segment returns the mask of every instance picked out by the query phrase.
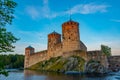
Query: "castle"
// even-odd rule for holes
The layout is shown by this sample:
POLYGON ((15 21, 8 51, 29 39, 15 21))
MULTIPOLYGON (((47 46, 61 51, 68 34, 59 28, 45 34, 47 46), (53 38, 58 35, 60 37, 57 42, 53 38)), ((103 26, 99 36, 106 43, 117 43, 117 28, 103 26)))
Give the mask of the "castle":
POLYGON ((80 39, 79 27, 79 23, 71 20, 68 21, 63 23, 62 26, 62 35, 56 32, 55 31, 49 34, 48 35, 48 39, 47 50, 42 51, 38 52, 35 52, 34 48, 30 46, 29 45, 26 49, 25 47, 25 57, 24 68, 28 68, 33 65, 41 61, 50 59, 52 57, 56 57, 60 56, 67 57, 74 55, 80 56, 86 60, 86 62, 91 59, 96 59, 100 61, 101 61, 101 63, 105 66, 107 66, 107 59, 105 55, 103 54, 102 53, 100 50, 96 51, 87 51, 87 47, 85 45, 80 39), (62 41, 61 39, 62 36, 62 41))

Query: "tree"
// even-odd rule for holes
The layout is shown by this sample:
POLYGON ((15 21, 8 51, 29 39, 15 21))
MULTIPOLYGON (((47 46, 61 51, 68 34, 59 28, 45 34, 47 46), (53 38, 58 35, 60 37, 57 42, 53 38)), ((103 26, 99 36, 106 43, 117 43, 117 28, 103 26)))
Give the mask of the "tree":
POLYGON ((11 44, 14 43, 18 40, 16 37, 15 38, 11 32, 7 32, 5 28, 0 28, 0 53, 3 52, 12 52, 13 50, 11 49, 16 48, 11 44))
POLYGON ((10 55, 4 54, 0 54, 0 63, 1 61, 2 65, 6 66, 4 67, 9 69, 10 68, 24 68, 24 55, 16 54, 8 54, 10 55), (5 63, 2 63, 3 62, 5 63))
POLYGON ((11 24, 12 22, 13 17, 14 18, 13 14, 14 12, 14 8, 15 8, 17 4, 13 1, 11 0, 0 0, 0 26, 6 26, 6 24, 11 24))
POLYGON ((12 36, 14 35, 10 32, 7 32, 6 28, 4 27, 8 24, 11 24, 12 22, 13 17, 14 19, 13 12, 14 14, 14 9, 16 6, 17 5, 14 1, 10 0, 0 0, 0 53, 3 52, 10 52, 14 50, 11 50, 15 47, 11 44, 14 43, 18 40, 15 36, 12 36))
POLYGON ((101 45, 101 49, 102 53, 103 53, 107 56, 111 56, 111 48, 107 46, 103 45, 101 45))
MULTIPOLYGON (((0 0, 0 53, 5 52, 10 52, 14 50, 12 49, 16 47, 13 46, 13 42, 14 43, 18 40, 11 32, 7 32, 6 28, 5 27, 6 25, 11 24, 12 24, 12 20, 14 17, 13 13, 14 15, 14 9, 16 6, 17 5, 16 2, 15 2, 12 0, 0 0)), ((4 74, 5 76, 6 72, 4 71, 4 67, 1 62, 0 65, 1 63, 0 68, 0 74, 4 74)))
POLYGON ((4 74, 2 75, 8 76, 8 72, 6 71, 5 71, 4 66, 1 61, 0 64, 0 74, 4 74))

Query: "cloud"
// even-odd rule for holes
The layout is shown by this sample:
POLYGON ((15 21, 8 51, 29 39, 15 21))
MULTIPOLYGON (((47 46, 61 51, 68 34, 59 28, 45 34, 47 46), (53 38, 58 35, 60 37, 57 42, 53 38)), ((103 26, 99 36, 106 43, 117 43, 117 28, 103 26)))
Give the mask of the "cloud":
POLYGON ((69 10, 68 13, 74 14, 78 13, 83 14, 90 14, 99 12, 102 13, 107 12, 107 8, 110 6, 102 4, 89 3, 87 4, 82 4, 76 5, 69 10))
POLYGON ((26 11, 28 14, 29 15, 33 18, 31 19, 34 19, 38 17, 39 17, 39 13, 38 9, 33 6, 27 6, 26 9, 26 11))
POLYGON ((26 7, 26 11, 29 16, 31 16, 32 19, 39 18, 48 18, 49 19, 54 18, 58 16, 63 16, 67 14, 78 14, 76 13, 83 14, 88 14, 99 13, 97 12, 102 13, 109 11, 106 9, 111 6, 108 5, 102 4, 89 3, 87 4, 78 4, 74 6, 69 10, 65 11, 64 10, 62 11, 57 12, 52 10, 53 9, 50 9, 49 5, 49 1, 47 0, 43 0, 43 6, 38 6, 40 7, 36 6, 28 6, 26 7))
POLYGON ((43 4, 45 5, 48 5, 48 0, 43 0, 43 4))
POLYGON ((111 19, 111 21, 115 22, 119 22, 120 24, 120 20, 118 19, 111 19))
POLYGON ((32 19, 45 18, 50 18, 48 19, 54 18, 59 15, 58 14, 58 13, 51 11, 51 10, 48 5, 48 0, 43 0, 43 6, 42 7, 38 6, 40 7, 36 6, 27 6, 25 10, 25 11, 32 19))

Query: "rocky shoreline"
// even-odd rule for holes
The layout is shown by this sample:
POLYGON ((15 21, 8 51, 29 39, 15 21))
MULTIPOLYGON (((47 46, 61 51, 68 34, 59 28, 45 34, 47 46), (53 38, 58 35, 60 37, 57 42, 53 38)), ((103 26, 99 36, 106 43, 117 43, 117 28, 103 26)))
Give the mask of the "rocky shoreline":
POLYGON ((48 60, 40 62, 34 65, 27 69, 34 70, 48 72, 54 72, 68 74, 79 74, 83 75, 81 74, 92 75, 90 74, 95 75, 105 75, 109 73, 110 71, 99 62, 100 61, 91 60, 86 63, 86 61, 82 58, 78 56, 71 56, 67 58, 64 58, 60 56, 61 57, 52 58, 48 60))

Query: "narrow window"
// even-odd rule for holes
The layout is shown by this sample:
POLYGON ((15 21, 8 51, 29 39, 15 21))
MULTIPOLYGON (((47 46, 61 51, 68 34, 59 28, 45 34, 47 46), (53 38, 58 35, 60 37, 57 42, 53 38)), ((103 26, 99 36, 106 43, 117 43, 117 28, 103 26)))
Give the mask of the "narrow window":
POLYGON ((70 40, 70 37, 69 38, 70 40))

